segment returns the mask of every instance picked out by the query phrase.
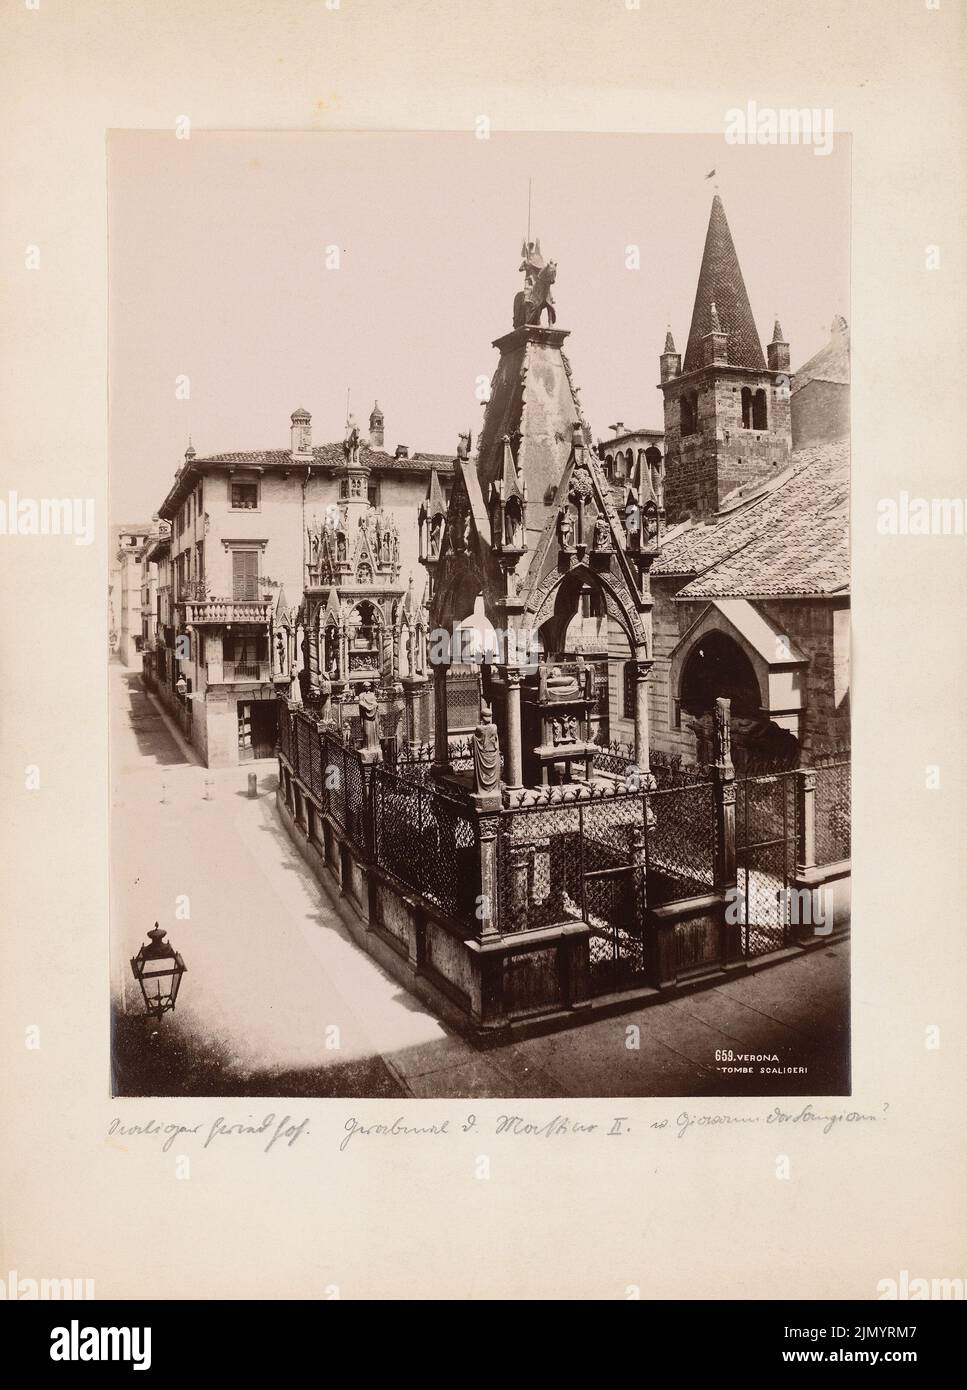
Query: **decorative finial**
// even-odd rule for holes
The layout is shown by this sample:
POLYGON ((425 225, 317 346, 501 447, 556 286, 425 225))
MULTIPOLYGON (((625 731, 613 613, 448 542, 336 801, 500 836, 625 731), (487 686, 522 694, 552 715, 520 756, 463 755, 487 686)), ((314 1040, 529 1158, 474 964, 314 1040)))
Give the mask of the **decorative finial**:
POLYGON ((778 317, 776 317, 775 320, 772 341, 776 343, 784 343, 785 339, 783 335, 782 330, 778 317))
POLYGON ((664 348, 664 352, 674 354, 676 351, 670 324, 667 330, 664 348))

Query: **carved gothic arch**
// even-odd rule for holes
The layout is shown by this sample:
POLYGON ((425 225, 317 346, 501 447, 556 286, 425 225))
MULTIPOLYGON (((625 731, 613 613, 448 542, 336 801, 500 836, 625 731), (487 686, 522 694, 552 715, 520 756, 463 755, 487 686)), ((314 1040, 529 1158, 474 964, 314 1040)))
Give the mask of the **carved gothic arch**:
MULTIPOLYGON (((686 632, 671 654, 668 675, 672 723, 676 726, 680 716, 683 682, 691 659, 705 640, 711 637, 728 639, 751 669, 758 691, 762 715, 799 736, 804 709, 808 660, 791 638, 781 632, 758 606, 746 600, 723 600, 712 601, 686 632)), ((729 695, 730 691, 722 689, 718 694, 729 695)))
POLYGON ((587 564, 580 564, 564 572, 551 571, 532 594, 525 611, 532 613, 534 628, 540 628, 552 617, 559 590, 566 581, 579 587, 598 588, 603 596, 608 615, 616 621, 627 639, 631 651, 640 653, 643 658, 649 655, 646 650, 647 636, 641 619, 631 602, 631 596, 622 581, 616 583, 611 575, 605 575, 587 564))

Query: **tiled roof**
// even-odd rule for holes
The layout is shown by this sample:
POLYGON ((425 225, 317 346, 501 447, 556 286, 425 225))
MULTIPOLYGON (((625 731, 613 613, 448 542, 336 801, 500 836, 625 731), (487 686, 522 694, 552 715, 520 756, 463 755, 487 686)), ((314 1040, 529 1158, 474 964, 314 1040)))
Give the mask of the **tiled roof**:
POLYGON ((669 533, 652 571, 653 576, 693 576, 675 596, 684 599, 826 595, 846 591, 849 583, 848 508, 849 496, 849 454, 847 442, 816 445, 794 452, 790 469, 759 492, 720 514, 713 524, 687 522, 669 533))
POLYGON ((806 363, 794 373, 792 388, 793 395, 812 380, 819 380, 846 385, 850 384, 850 343, 849 330, 845 320, 838 316, 832 324, 830 341, 806 363))
MULTIPOLYGON (((194 458, 186 462, 176 475, 175 481, 159 510, 159 516, 170 518, 206 467, 224 465, 248 466, 265 469, 291 470, 293 466, 290 451, 285 449, 230 451, 194 458)), ((415 474, 424 477, 433 469, 443 474, 453 474, 452 456, 417 452, 404 459, 362 444, 359 455, 363 464, 380 474, 415 474)), ((342 442, 333 442, 313 447, 313 466, 335 469, 345 464, 345 457, 342 442)))
MULTIPOLYGON (((405 459, 381 450, 374 450, 363 444, 360 450, 360 460, 364 466, 381 471, 428 471, 432 466, 441 471, 452 471, 453 456, 415 452, 405 459)), ((290 451, 285 449, 232 451, 197 457, 194 461, 196 466, 204 464, 231 464, 264 467, 292 468, 290 451)), ((313 461, 316 466, 341 467, 346 462, 342 442, 333 442, 313 447, 313 461)))
POLYGON ((713 200, 683 367, 684 374, 700 368, 704 361, 702 338, 710 331, 713 302, 723 331, 728 334, 727 357, 730 364, 755 369, 764 369, 766 365, 742 274, 721 199, 717 193, 713 200))

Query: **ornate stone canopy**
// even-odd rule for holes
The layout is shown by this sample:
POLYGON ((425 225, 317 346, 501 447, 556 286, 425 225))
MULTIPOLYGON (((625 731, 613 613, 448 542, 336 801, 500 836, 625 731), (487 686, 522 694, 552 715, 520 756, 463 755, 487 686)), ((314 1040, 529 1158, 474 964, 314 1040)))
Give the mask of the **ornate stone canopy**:
MULTIPOLYGON (((430 628, 450 632, 473 613, 479 599, 498 636, 495 718, 506 753, 505 782, 519 786, 522 770, 519 683, 537 682, 536 652, 549 662, 563 657, 569 624, 585 595, 594 594, 596 609, 621 631, 645 679, 651 660, 649 568, 658 551, 660 508, 650 476, 632 481, 621 513, 594 449, 563 346, 568 330, 541 324, 528 312, 522 319, 519 295, 513 331, 494 341, 499 355, 475 456, 455 459, 453 486, 444 517, 438 482, 433 478, 421 517, 421 555, 430 575, 430 628)), ((642 694, 638 746, 647 756, 646 703, 642 694)), ((525 291, 534 279, 534 258, 524 255, 525 291)), ((437 727, 437 743, 445 739, 445 728, 437 727)))

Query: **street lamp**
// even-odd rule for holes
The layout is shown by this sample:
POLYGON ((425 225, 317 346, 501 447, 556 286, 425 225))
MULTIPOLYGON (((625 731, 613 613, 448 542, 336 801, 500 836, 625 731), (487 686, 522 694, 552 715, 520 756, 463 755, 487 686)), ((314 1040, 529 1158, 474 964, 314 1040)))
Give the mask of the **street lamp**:
POLYGON ((160 1019, 164 1012, 174 1008, 182 976, 187 971, 182 958, 165 939, 166 933, 156 922, 153 930, 147 932, 151 944, 143 944, 136 956, 131 959, 132 971, 141 988, 144 997, 147 1013, 160 1019))

